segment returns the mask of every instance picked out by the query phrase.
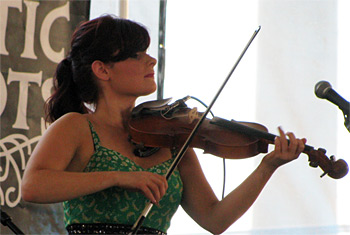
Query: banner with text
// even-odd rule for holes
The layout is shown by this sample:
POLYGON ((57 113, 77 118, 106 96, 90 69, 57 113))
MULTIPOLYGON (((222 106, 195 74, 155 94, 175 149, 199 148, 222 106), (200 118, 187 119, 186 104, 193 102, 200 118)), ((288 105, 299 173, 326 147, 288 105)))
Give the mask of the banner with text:
MULTIPOLYGON (((0 86, 0 116, 1 120, 0 145, 0 195, 1 211, 12 218, 12 223, 26 234, 41 234, 64 233, 63 214, 61 204, 42 205, 27 203, 21 200, 21 182, 26 165, 34 147, 45 130, 43 102, 49 97, 52 86, 52 79, 57 65, 65 56, 69 48, 71 36, 75 28, 79 23, 88 19, 89 15, 90 0, 84 0, 76 1, 72 0, 0 0, 1 19, 0 24, 0 45, 1 63, 0 86)), ((12 233, 11 228, 1 225, 0 230, 2 234, 12 233)))

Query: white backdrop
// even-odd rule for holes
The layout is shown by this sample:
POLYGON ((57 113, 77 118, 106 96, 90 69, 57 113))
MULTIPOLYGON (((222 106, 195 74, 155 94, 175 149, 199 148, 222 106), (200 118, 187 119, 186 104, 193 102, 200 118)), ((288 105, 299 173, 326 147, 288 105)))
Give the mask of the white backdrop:
MULTIPOLYGON (((276 128, 280 125, 287 131, 293 131, 298 136, 307 138, 310 146, 327 148, 329 154, 350 162, 350 134, 343 125, 344 120, 339 109, 328 101, 318 99, 314 94, 314 85, 321 80, 327 80, 332 84, 334 89, 346 99, 350 101, 350 88, 348 64, 350 53, 348 28, 350 4, 348 0, 290 0, 286 1, 270 0, 168 0, 166 38, 166 69, 164 97, 182 98, 187 95, 194 95, 208 104, 230 70, 244 46, 258 25, 262 26, 261 31, 233 75, 227 86, 213 108, 214 114, 220 117, 262 123, 273 133, 277 133, 276 128)), ((278 170, 251 209, 238 221, 227 230, 226 234, 235 233, 249 234, 253 232, 283 234, 292 231, 301 234, 343 234, 350 233, 350 194, 349 190, 350 176, 337 180, 326 177, 320 179, 321 170, 308 167, 307 155, 302 155, 298 160, 285 166, 278 170)), ((152 42, 150 53, 157 57, 157 34, 159 5, 157 0, 131 0, 129 6, 129 17, 146 25, 151 30, 152 42)), ((260 155, 254 158, 243 160, 227 160, 227 179, 226 192, 230 191, 246 178, 261 159, 260 155)), ((208 155, 202 155, 199 149, 198 154, 204 171, 219 199, 222 191, 222 160, 208 155)), ((169 234, 209 234, 193 222, 180 208, 173 220, 169 234)), ((108 12, 119 15, 118 3, 111 7, 107 1, 92 0, 92 17, 108 12)), ((193 101, 188 104, 201 107, 193 101)), ((154 99, 155 95, 143 99, 154 99)))

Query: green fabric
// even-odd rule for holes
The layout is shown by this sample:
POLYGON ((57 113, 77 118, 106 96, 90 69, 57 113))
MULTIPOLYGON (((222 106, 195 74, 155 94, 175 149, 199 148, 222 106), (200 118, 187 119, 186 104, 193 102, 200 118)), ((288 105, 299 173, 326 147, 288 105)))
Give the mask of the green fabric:
MULTIPOLYGON (((68 201, 63 202, 65 226, 76 223, 112 223, 133 225, 138 218, 148 201, 142 193, 127 190, 117 187, 112 187, 100 192, 81 197, 68 201)), ((115 151, 106 148, 100 145, 100 140, 91 123, 89 122, 95 146, 95 151, 83 172, 106 171, 147 171, 163 175, 165 175, 173 160, 173 158, 160 164, 148 169, 144 169, 126 157, 115 151)), ((166 193, 160 202, 159 207, 154 205, 152 209, 144 221, 143 226, 160 230, 166 232, 170 225, 170 221, 180 204, 183 190, 183 186, 178 169, 176 169, 168 181, 168 188, 166 193)))

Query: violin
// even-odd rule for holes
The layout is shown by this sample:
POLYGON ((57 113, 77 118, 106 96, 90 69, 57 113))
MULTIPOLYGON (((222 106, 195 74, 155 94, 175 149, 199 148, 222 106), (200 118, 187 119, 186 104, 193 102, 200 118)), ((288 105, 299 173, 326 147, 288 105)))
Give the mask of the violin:
MULTIPOLYGON (((186 98, 183 98, 169 105, 170 99, 144 102, 133 109, 131 118, 128 123, 130 140, 138 146, 143 147, 151 147, 176 149, 182 146, 198 121, 202 114, 195 108, 190 108, 185 104, 186 98)), ((231 159, 242 159, 252 157, 262 153, 267 153, 269 144, 273 144, 276 136, 268 132, 266 127, 257 123, 230 121, 216 116, 211 119, 205 118, 191 142, 189 147, 198 148, 204 150, 204 153, 209 153, 219 157, 231 159)), ((320 167, 324 172, 321 176, 327 175, 335 179, 343 178, 348 172, 348 164, 342 159, 336 160, 332 155, 329 159, 326 155, 326 150, 321 148, 317 149, 306 144, 303 153, 308 154, 310 167, 320 167)))

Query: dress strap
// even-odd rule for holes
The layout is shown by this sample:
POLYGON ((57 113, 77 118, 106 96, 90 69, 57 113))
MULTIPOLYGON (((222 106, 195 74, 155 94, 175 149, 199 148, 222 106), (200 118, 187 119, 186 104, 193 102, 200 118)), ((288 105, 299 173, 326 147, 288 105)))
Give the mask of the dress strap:
POLYGON ((94 128, 91 122, 88 120, 89 125, 91 132, 93 140, 95 152, 100 146, 100 140, 98 135, 94 129, 94 128))

